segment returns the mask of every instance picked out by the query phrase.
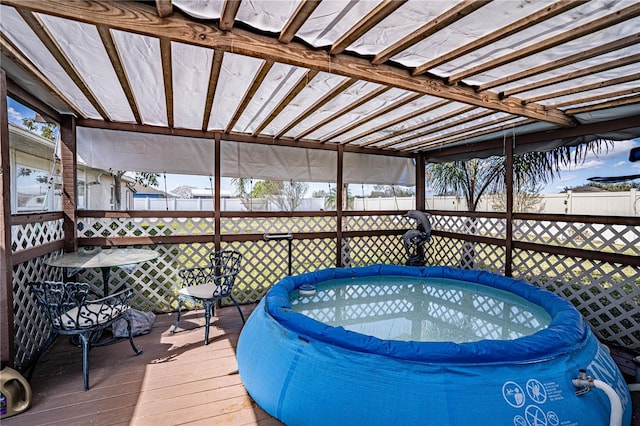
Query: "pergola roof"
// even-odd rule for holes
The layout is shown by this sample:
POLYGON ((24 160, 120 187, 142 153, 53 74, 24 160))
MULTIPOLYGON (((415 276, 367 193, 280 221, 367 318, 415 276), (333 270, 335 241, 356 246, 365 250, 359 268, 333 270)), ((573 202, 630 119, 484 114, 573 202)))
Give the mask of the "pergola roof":
POLYGON ((466 0, 456 2, 434 1, 309 1, 158 0, 154 2, 80 2, 56 0, 3 0, 0 11, 2 65, 12 83, 35 95, 59 113, 75 114, 81 126, 131 130, 169 128, 172 134, 192 135, 217 133, 231 140, 251 140, 292 145, 343 145, 347 148, 433 156, 456 152, 491 151, 493 143, 507 136, 529 141, 537 149, 580 142, 598 137, 625 139, 640 136, 640 5, 637 1, 605 0, 584 1, 466 0))

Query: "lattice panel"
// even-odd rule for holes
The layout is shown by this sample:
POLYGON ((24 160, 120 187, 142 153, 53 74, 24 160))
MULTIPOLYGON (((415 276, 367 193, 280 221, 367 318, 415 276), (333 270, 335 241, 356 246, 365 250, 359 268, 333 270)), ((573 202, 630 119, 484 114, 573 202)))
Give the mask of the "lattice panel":
POLYGON ((640 347, 640 268, 588 260, 521 250, 514 250, 514 277, 524 280, 558 294, 571 302, 581 313, 601 340, 637 351, 640 347))
MULTIPOLYGON (((243 254, 241 269, 236 286, 237 292, 236 297, 240 303, 250 303, 259 301, 270 288, 288 274, 289 258, 287 241, 256 241, 252 242, 232 242, 223 244, 223 249, 229 249, 236 250, 243 254)), ((336 243, 334 239, 319 239, 315 240, 292 240, 292 274, 296 275, 302 273, 335 266, 336 243)), ((227 300, 225 304, 232 303, 227 300)))
POLYGON ((162 236, 185 235, 212 235, 215 233, 214 218, 80 218, 78 222, 78 238, 105 237, 162 236))
POLYGON ((267 233, 274 234, 312 232, 335 232, 336 228, 336 218, 333 216, 319 216, 317 217, 275 217, 253 218, 223 218, 221 221, 221 233, 226 234, 263 234, 267 233))
POLYGON ((430 218, 432 229, 442 231, 460 233, 471 235, 484 236, 496 238, 505 238, 506 234, 506 220, 501 218, 484 218, 456 216, 432 215, 430 218))
POLYGON ((62 239, 64 238, 63 225, 63 219, 48 221, 40 223, 32 223, 21 225, 11 225, 12 248, 12 252, 14 252, 39 246, 46 243, 62 239))
POLYGON ((425 260, 427 265, 444 265, 468 269, 473 269, 484 270, 499 274, 504 274, 505 267, 504 264, 505 254, 504 247, 482 243, 475 243, 452 238, 436 236, 432 236, 430 242, 426 244, 425 260))
POLYGON ((417 224, 415 220, 404 216, 400 214, 395 215, 381 215, 359 216, 343 216, 343 231, 360 231, 381 230, 400 230, 416 228, 417 224))
POLYGON ((514 239, 516 240, 551 245, 633 255, 640 256, 640 227, 621 225, 610 225, 574 222, 561 222, 514 220, 514 239))
POLYGON ((407 256, 400 236, 367 236, 363 237, 355 237, 345 238, 343 242, 342 253, 342 265, 346 267, 358 266, 362 266, 379 263, 384 264, 405 264, 407 256))
POLYGON ((52 268, 44 264, 45 259, 60 253, 55 252, 48 255, 34 259, 14 266, 13 271, 13 296, 15 357, 14 361, 18 370, 27 365, 30 360, 48 336, 50 330, 48 322, 39 309, 28 288, 28 282, 46 280, 61 281, 62 277, 61 271, 57 268, 52 268))

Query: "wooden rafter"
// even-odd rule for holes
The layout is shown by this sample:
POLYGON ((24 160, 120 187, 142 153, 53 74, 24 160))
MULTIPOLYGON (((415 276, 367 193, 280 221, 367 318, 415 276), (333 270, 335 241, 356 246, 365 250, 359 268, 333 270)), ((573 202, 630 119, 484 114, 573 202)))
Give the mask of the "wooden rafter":
POLYGON ((640 96, 630 96, 627 97, 616 99, 605 102, 590 105, 581 107, 573 108, 568 110, 573 114, 577 114, 616 107, 627 105, 640 103, 640 96))
POLYGON ((490 2, 492 0, 464 0, 432 20, 388 47, 376 55, 371 62, 376 65, 382 64, 398 53, 441 30, 455 22, 461 19, 490 2))
POLYGON ((440 100, 417 110, 410 112, 390 121, 368 129, 358 134, 347 139, 342 140, 341 143, 344 144, 350 143, 361 139, 369 135, 419 116, 444 106, 451 103, 451 101, 444 100, 440 100))
POLYGON ((562 58, 557 59, 553 61, 547 62, 537 66, 526 69, 517 73, 511 74, 499 79, 494 80, 485 84, 478 86, 477 90, 482 91, 505 84, 556 69, 605 54, 640 43, 640 33, 639 33, 611 42, 562 58))
POLYGON ((251 84, 237 108, 232 118, 229 122, 225 131, 226 133, 230 133, 237 122, 248 105, 273 66, 273 61, 265 61, 262 65, 260 69, 256 74, 251 84))
POLYGON ((366 95, 337 111, 294 137, 294 139, 298 140, 322 127, 339 118, 345 114, 377 97, 391 89, 389 87, 381 86, 366 95))
POLYGON ((238 10, 240 6, 241 0, 225 0, 222 9, 221 13, 219 26, 222 31, 231 31, 233 27, 238 10))
POLYGON ((452 136, 431 143, 427 146, 418 146, 409 151, 415 152, 423 152, 428 149, 434 149, 449 144, 451 144, 465 140, 482 136, 509 129, 514 129, 520 126, 536 122, 535 120, 529 119, 520 119, 517 121, 512 117, 508 118, 513 122, 503 125, 489 128, 485 128, 482 130, 461 133, 462 136, 454 136, 453 132, 448 136, 452 136))
POLYGON ((412 75, 419 75, 431 69, 460 57, 473 51, 489 45, 494 42, 514 34, 522 30, 545 21, 580 5, 584 4, 587 0, 561 0, 525 17, 518 20, 489 34, 475 39, 471 42, 459 47, 417 67, 412 70, 412 75))
POLYGON ((173 73, 172 69, 171 50, 171 41, 165 38, 160 38, 160 46, 162 66, 164 85, 167 121, 169 127, 174 127, 173 95, 173 90, 172 77, 173 73))
POLYGON ((76 2, 72 8, 66 0, 35 1, 31 0, 3 0, 5 4, 88 23, 108 25, 112 28, 157 37, 166 37, 174 41, 187 43, 263 59, 269 59, 288 64, 355 78, 490 109, 528 117, 562 126, 573 126, 574 120, 559 110, 545 109, 541 105, 524 104, 518 99, 506 98, 501 100, 496 93, 477 93, 471 88, 459 85, 448 86, 438 78, 426 76, 412 77, 406 70, 386 65, 372 65, 367 59, 341 55, 331 57, 327 52, 313 49, 298 43, 283 44, 269 37, 238 29, 231 32, 218 31, 215 26, 198 23, 176 14, 163 18, 158 18, 156 12, 144 4, 132 2, 76 2))
POLYGON ((202 127, 201 126, 202 131, 207 131, 213 104, 214 96, 216 91, 223 59, 224 53, 223 51, 215 50, 211 67, 208 85, 203 118, 202 127))
MULTIPOLYGON (((483 122, 472 126, 462 128, 445 133, 426 138, 403 146, 402 149, 419 150, 423 149, 428 145, 440 142, 445 139, 449 139, 462 134, 468 134, 474 131, 479 130, 486 129, 488 122, 483 122)), ((490 125, 495 125, 513 120, 516 118, 507 115, 503 117, 497 118, 491 121, 490 125)), ((448 126, 439 130, 446 130, 454 126, 448 126)), ((480 114, 478 118, 483 118, 480 114)), ((434 130, 432 133, 436 133, 434 130)))
POLYGON ((313 12, 320 4, 320 0, 302 0, 288 21, 284 26, 278 39, 282 43, 290 43, 297 32, 302 26, 313 12))
POLYGON ((302 121, 314 113, 320 108, 344 92, 348 88, 357 82, 358 80, 354 78, 347 78, 311 105, 303 112, 287 125, 280 130, 278 132, 274 137, 280 138, 290 130, 302 121))
POLYGON ((521 59, 590 34, 601 30, 633 18, 640 14, 640 3, 636 3, 625 8, 567 31, 561 34, 554 36, 533 44, 529 46, 523 47, 514 52, 496 58, 447 77, 449 84, 454 84, 466 78, 483 72, 521 59))
POLYGON ((339 38, 332 46, 329 53, 335 55, 342 53, 346 48, 380 22, 404 4, 408 0, 384 0, 379 4, 360 20, 350 29, 339 38))
POLYGON ((547 93, 525 99, 526 102, 537 102, 541 100, 555 98, 601 88, 615 85, 637 80, 640 80, 640 72, 621 77, 589 84, 577 87, 573 87, 561 90, 555 92, 547 93))
POLYGON ((278 116, 287 106, 315 77, 318 73, 318 71, 308 70, 291 89, 279 104, 276 106, 268 117, 264 119, 262 123, 256 128, 251 136, 255 136, 262 132, 266 126, 278 116))
MULTIPOLYGON (((346 126, 341 128, 330 134, 322 138, 320 141, 324 143, 330 141, 335 138, 354 129, 359 127, 400 107, 424 96, 423 94, 412 93, 383 108, 381 108, 366 116, 346 126)), ((341 140, 340 144, 344 144, 341 140)))
POLYGON ((64 105, 73 113, 80 117, 85 117, 78 107, 61 92, 34 64, 25 57, 23 55, 19 49, 7 38, 4 33, 0 33, 0 46, 3 55, 10 59, 18 66, 24 70, 27 74, 31 75, 45 88, 50 92, 53 97, 57 99, 60 103, 64 105))
POLYGON ((22 17, 31 29, 44 45, 80 90, 104 120, 111 121, 111 118, 82 77, 50 34, 48 30, 43 24, 29 9, 19 8, 17 10, 22 17))
POLYGON ((636 63, 640 63, 640 53, 639 53, 599 64, 591 67, 584 68, 568 73, 537 81, 500 92, 501 96, 511 96, 515 94, 524 92, 548 86, 558 83, 598 73, 636 63))
POLYGON ((574 99, 567 101, 555 103, 549 107, 560 108, 591 102, 608 99, 611 99, 628 95, 636 93, 640 93, 640 84, 639 86, 617 91, 601 94, 591 96, 587 96, 579 99, 574 99))
POLYGON ((118 50, 112 37, 109 29, 103 25, 99 25, 97 29, 105 49, 124 92, 132 112, 137 123, 141 124, 142 120, 135 96, 121 60, 118 50))
POLYGON ((170 16, 173 12, 173 7, 172 0, 156 0, 156 9, 159 17, 165 17, 170 16))
MULTIPOLYGON (((366 142, 359 146, 369 146, 374 145, 389 139, 395 138, 401 135, 408 133, 427 127, 431 126, 440 122, 457 116, 466 113, 475 109, 473 106, 463 106, 445 114, 437 116, 414 125, 372 140, 366 142)), ((408 140, 413 139, 415 136, 410 136, 408 140)))
MULTIPOLYGON (((435 127, 429 127, 435 123, 429 124, 426 129, 416 134, 411 134, 397 140, 390 141, 382 144, 377 144, 376 147, 385 149, 417 139, 425 137, 444 130, 462 125, 466 123, 481 119, 495 114, 495 111, 482 111, 463 118, 458 119, 448 123, 444 123, 435 127)), ((466 113, 465 108, 462 108, 456 116, 466 113)), ((411 147, 423 143, 420 141, 407 147, 411 147)))

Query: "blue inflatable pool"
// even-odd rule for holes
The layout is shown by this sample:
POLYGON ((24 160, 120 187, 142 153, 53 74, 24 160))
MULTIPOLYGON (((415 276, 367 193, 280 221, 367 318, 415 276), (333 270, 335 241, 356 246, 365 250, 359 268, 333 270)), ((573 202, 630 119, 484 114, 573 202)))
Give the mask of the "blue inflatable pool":
MULTIPOLYGON (((442 267, 412 267, 388 265, 374 265, 369 267, 328 269, 286 278, 275 285, 252 313, 241 333, 237 348, 237 359, 240 376, 251 397, 266 411, 288 425, 487 425, 546 426, 608 425, 614 410, 625 426, 631 423, 630 394, 623 377, 604 346, 599 343, 574 307, 559 296, 520 281, 485 272, 442 267), (440 307, 462 305, 462 298, 473 299, 464 306, 476 306, 477 313, 457 313, 455 317, 472 323, 459 327, 473 330, 489 328, 481 318, 493 316, 526 318, 507 330, 500 327, 506 338, 463 339, 459 341, 421 341, 398 337, 387 339, 351 330, 351 325, 332 326, 337 317, 356 307, 378 321, 402 325, 404 321, 391 319, 387 314, 389 295, 401 310, 439 312, 440 307), (546 312, 549 322, 541 325, 527 314, 514 314, 513 305, 520 305, 512 300, 494 304, 477 302, 485 297, 458 296, 458 292, 441 289, 426 291, 415 285, 417 278, 426 286, 433 280, 453 280, 481 293, 484 287, 506 292, 546 312), (323 311, 325 322, 299 312, 295 297, 302 295, 321 303, 318 295, 324 284, 333 280, 346 280, 355 290, 355 296, 346 296, 344 291, 336 290, 342 297, 341 305, 323 311), (370 290, 363 297, 357 286, 371 286, 371 277, 406 277, 414 283, 409 291, 400 287, 377 292, 370 290), (581 371, 609 388, 606 393, 600 386, 584 389, 573 382, 581 371), (361 304, 367 298, 374 300, 375 312, 361 304), (436 298, 448 293, 446 301, 436 298), (537 327, 527 332, 531 324, 537 327)), ((399 336, 421 336, 438 319, 410 321, 412 330, 398 332, 399 336)))

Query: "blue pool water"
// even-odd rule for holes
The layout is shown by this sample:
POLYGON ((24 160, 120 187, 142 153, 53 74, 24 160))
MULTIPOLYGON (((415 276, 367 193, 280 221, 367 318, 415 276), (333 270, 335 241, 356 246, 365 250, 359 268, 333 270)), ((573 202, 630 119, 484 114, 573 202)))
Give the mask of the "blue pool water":
POLYGON ((571 381, 584 369, 589 375, 610 385, 623 406, 623 426, 631 422, 630 394, 622 376, 605 347, 600 344, 575 308, 559 296, 520 281, 485 272, 442 267, 413 267, 386 265, 373 265, 368 267, 328 269, 286 278, 275 285, 255 309, 242 330, 236 352, 240 376, 251 397, 266 411, 288 425, 489 425, 556 426, 605 425, 609 423, 610 401, 599 388, 579 396, 571 381))

